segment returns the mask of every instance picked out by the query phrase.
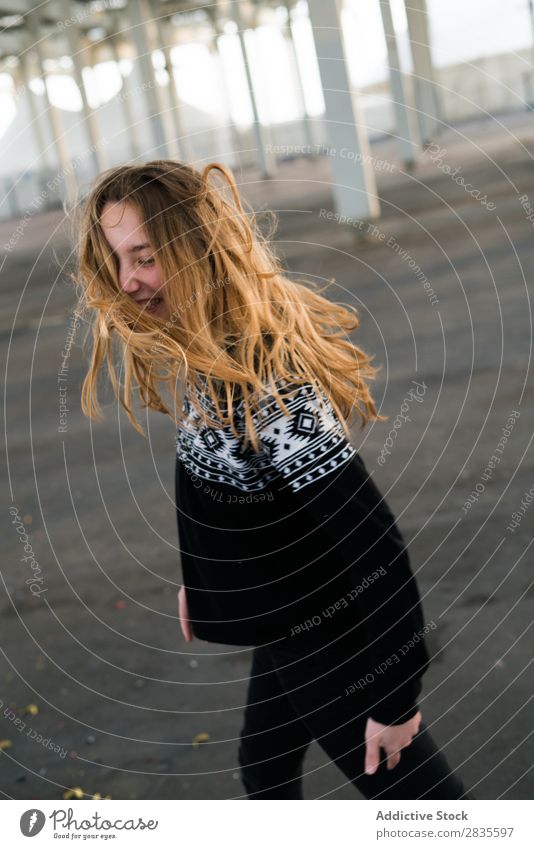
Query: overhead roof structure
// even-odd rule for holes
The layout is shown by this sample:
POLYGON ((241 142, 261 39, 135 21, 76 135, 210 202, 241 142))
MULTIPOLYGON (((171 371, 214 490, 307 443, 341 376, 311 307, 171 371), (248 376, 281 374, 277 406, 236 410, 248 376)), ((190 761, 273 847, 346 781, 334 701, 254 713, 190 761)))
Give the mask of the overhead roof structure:
MULTIPOLYGON (((29 0, 0 0, 0 71, 11 73, 17 85, 26 85, 33 74, 43 79, 48 123, 60 167, 65 171, 66 196, 75 196, 77 178, 69 172, 70 157, 61 123, 61 116, 48 97, 46 82, 50 64, 68 56, 72 61, 71 73, 81 93, 86 144, 96 174, 106 166, 106 146, 99 143, 98 123, 87 99, 82 68, 110 58, 115 61, 125 55, 134 57, 145 85, 141 94, 148 115, 152 141, 151 150, 162 156, 188 160, 191 153, 175 85, 164 88, 157 83, 151 54, 161 49, 170 79, 176 82, 170 50, 174 45, 186 42, 194 29, 194 36, 215 43, 229 21, 235 24, 247 80, 252 111, 257 164, 263 177, 272 176, 277 166, 268 141, 269 129, 260 122, 244 32, 261 24, 263 17, 284 4, 290 21, 294 0, 216 0, 208 4, 197 0, 47 0, 37 5, 29 0)), ((326 108, 325 116, 332 156, 333 189, 338 214, 353 218, 367 219, 379 216, 375 177, 368 153, 368 140, 359 115, 357 95, 350 83, 341 23, 341 0, 307 0, 326 108), (351 158, 339 156, 340 150, 351 150, 351 158)), ((409 0, 406 4, 413 63, 413 98, 400 68, 389 0, 379 0, 387 45, 391 84, 401 155, 406 163, 414 164, 420 144, 431 140, 439 124, 439 106, 431 61, 425 0, 409 0)), ((132 121, 132 147, 139 156, 143 153, 135 138, 135 127, 132 121)), ((128 124, 130 104, 123 103, 123 111, 128 124)), ((40 134, 36 118, 34 132, 40 134)))
MULTIPOLYGON (((33 15, 37 21, 42 40, 46 40, 47 53, 50 58, 59 58, 69 52, 68 29, 75 28, 87 46, 104 40, 113 35, 120 35, 123 29, 120 25, 121 20, 127 21, 136 0, 68 0, 68 15, 61 0, 50 0, 37 4, 28 0, 0 0, 0 62, 17 56, 32 47, 32 35, 28 23, 28 16, 33 15)), ((235 20, 237 4, 231 0, 217 0, 207 3, 196 0, 151 0, 146 5, 150 8, 154 18, 165 24, 176 26, 200 26, 204 23, 215 25, 226 20, 235 20)), ((243 0, 239 5, 239 12, 246 27, 256 25, 258 17, 264 9, 278 7, 284 4, 278 0, 243 0)))

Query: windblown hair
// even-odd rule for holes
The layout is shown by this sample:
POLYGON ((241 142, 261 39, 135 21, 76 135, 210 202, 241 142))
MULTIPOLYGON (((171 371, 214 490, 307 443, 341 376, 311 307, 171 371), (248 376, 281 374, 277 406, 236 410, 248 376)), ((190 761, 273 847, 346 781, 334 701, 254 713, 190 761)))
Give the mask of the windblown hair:
POLYGON ((100 369, 106 364, 113 388, 135 429, 144 432, 133 410, 132 397, 136 390, 143 406, 169 414, 177 424, 184 418, 178 394, 181 380, 191 388, 191 401, 210 427, 230 426, 236 434, 233 418, 237 398, 244 403, 246 438, 258 450, 258 440, 252 417, 266 391, 272 394, 283 411, 287 411, 279 392, 278 380, 299 384, 310 383, 328 397, 348 436, 348 420, 356 410, 364 427, 371 418, 387 420, 378 414, 367 384, 378 372, 367 355, 345 337, 360 324, 356 308, 330 302, 313 284, 289 280, 269 243, 269 237, 262 234, 253 210, 244 206, 230 170, 220 163, 210 163, 200 172, 186 164, 169 160, 156 160, 137 165, 126 164, 103 172, 77 206, 75 221, 77 268, 72 276, 80 292, 79 310, 94 314, 92 356, 82 391, 82 411, 93 419, 102 417, 96 388, 100 369), (117 260, 105 237, 99 218, 107 201, 131 203, 141 218, 164 284, 164 297, 171 316, 167 320, 151 315, 120 289, 117 260), (209 395, 218 415, 208 419, 196 399, 200 388, 209 395), (208 177, 217 171, 225 183, 217 186, 208 177), (171 401, 164 399, 164 386, 171 390, 171 401), (122 374, 118 375, 118 359, 122 359, 122 374))

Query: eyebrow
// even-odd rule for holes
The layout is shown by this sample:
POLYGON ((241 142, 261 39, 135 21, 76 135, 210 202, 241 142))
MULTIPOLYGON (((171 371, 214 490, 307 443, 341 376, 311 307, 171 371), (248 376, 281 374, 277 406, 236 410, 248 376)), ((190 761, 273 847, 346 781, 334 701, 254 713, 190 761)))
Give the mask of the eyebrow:
POLYGON ((143 249, 151 247, 149 243, 144 243, 142 244, 134 245, 128 248, 126 252, 129 253, 134 253, 143 249))

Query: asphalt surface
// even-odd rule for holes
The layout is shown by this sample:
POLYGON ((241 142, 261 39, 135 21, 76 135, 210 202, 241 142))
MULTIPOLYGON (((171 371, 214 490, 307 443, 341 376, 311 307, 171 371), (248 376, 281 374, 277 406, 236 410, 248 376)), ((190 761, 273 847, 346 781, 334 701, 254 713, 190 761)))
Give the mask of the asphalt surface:
MULTIPOLYGON (((277 248, 292 276, 312 280, 336 279, 330 296, 359 307, 362 327, 353 338, 383 366, 372 391, 388 421, 354 433, 354 441, 396 515, 408 543, 427 619, 438 625, 427 637, 434 659, 425 679, 420 709, 447 757, 479 799, 533 798, 532 531, 534 508, 524 494, 534 490, 531 272, 534 262, 534 226, 521 195, 528 194, 534 207, 534 120, 526 111, 448 129, 438 141, 446 153, 427 151, 413 174, 403 172, 390 138, 373 143, 372 154, 394 164, 390 170, 376 169, 383 214, 373 234, 326 217, 333 208, 327 158, 286 161, 268 184, 252 174, 236 174, 255 209, 275 209, 279 217, 277 248), (411 422, 403 422, 383 465, 377 459, 414 380, 426 385, 422 403, 411 403, 411 422), (472 195, 445 169, 445 164, 471 184, 472 195)), ((149 440, 134 433, 110 396, 104 423, 90 424, 80 412, 79 391, 84 369, 83 326, 77 327, 67 358, 64 353, 72 331, 73 291, 65 269, 71 247, 61 210, 30 216, 10 251, 3 251, 1 338, 6 361, 6 443, 8 470, 4 487, 2 583, 1 793, 7 798, 61 799, 69 787, 122 799, 230 799, 244 796, 237 769, 237 746, 250 663, 251 649, 183 642, 175 613, 180 569, 173 502, 174 428, 162 415, 148 414, 149 440), (195 735, 208 733, 208 741, 193 746, 195 735), (24 544, 30 545, 33 561, 23 560, 24 544)), ((305 757, 305 798, 360 799, 360 795, 315 742, 305 757)), ((0 247, 12 238, 18 222, 0 222, 0 247)))

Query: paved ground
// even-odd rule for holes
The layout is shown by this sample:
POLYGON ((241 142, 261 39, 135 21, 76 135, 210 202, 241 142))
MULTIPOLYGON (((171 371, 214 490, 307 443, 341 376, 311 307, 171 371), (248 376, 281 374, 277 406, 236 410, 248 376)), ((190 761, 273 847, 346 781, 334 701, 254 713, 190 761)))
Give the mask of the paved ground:
MULTIPOLYGON (((414 173, 377 171, 383 214, 373 239, 324 216, 332 206, 327 159, 287 162, 268 186, 242 174, 245 193, 255 206, 279 211, 278 249, 291 273, 311 279, 336 278, 332 296, 358 306, 363 324, 357 339, 383 366, 374 394, 392 423, 414 380, 426 383, 423 404, 412 404, 412 424, 404 422, 385 465, 376 462, 392 424, 382 424, 353 437, 389 501, 408 540, 427 619, 439 623, 428 639, 435 659, 426 677, 421 707, 428 726, 479 798, 532 799, 534 782, 532 728, 532 524, 534 509, 523 499, 533 483, 531 270, 534 262, 534 230, 518 198, 528 192, 534 205, 534 123, 531 114, 523 113, 449 129, 439 140, 446 153, 426 156, 414 173), (487 208, 445 171, 446 164, 457 171, 496 208, 487 208), (497 450, 512 411, 519 411, 506 444, 497 450), (462 506, 478 484, 478 499, 467 512, 462 506), (501 460, 487 475, 483 472, 493 454, 501 460), (507 529, 515 511, 521 519, 514 531, 507 529)), ((68 238, 59 213, 47 213, 31 218, 3 266, 2 340, 7 354, 7 438, 9 477, 5 492, 2 618, 6 632, 3 642, 0 738, 12 741, 2 754, 1 792, 8 798, 60 798, 68 786, 118 798, 238 798, 243 792, 236 769, 236 752, 251 651, 182 641, 176 617, 175 594, 181 578, 173 506, 173 426, 159 415, 149 415, 150 442, 135 434, 111 404, 105 424, 91 427, 80 413, 78 396, 83 367, 80 327, 68 361, 66 432, 60 432, 57 376, 71 319, 72 292, 61 264, 68 253, 68 238), (40 568, 42 596, 33 597, 25 580, 32 574, 8 509, 16 506, 40 568), (193 748, 192 738, 203 731, 212 735, 208 742, 193 748), (34 703, 38 714, 20 713, 34 703)), ((306 759, 306 798, 360 798, 314 743, 306 759)), ((395 162, 392 140, 375 142, 372 154, 395 162)), ((16 222, 1 224, 1 246, 12 236, 16 222)))

